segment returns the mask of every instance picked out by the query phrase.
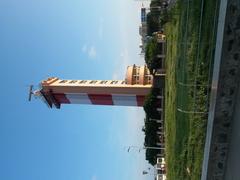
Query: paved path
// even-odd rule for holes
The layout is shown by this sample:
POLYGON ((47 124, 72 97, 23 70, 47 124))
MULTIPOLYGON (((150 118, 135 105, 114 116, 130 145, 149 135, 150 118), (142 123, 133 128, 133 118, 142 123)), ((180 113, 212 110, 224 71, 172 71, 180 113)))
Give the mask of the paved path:
POLYGON ((240 180, 240 89, 239 87, 237 97, 238 101, 235 107, 234 117, 233 119, 232 126, 233 124, 231 139, 229 148, 228 157, 225 175, 225 180, 240 180))
POLYGON ((211 97, 210 98, 210 104, 208 120, 207 131, 205 146, 204 153, 204 157, 203 161, 202 170, 201 180, 207 180, 208 171, 208 167, 210 152, 211 143, 212 137, 214 120, 215 116, 215 109, 217 98, 218 85, 220 69, 222 50, 223 38, 225 22, 226 13, 227 5, 228 0, 221 0, 219 12, 218 22, 218 26, 216 44, 216 48, 214 61, 213 72, 211 97))
POLYGON ((217 42, 216 47, 214 67, 211 97, 207 131, 202 176, 202 180, 240 180, 240 90, 239 86, 240 76, 240 0, 221 0, 218 27, 217 42), (221 12, 226 12, 226 19, 222 17, 225 14, 221 12), (223 35, 223 28, 225 25, 224 36, 223 35), (219 38, 223 42, 218 42, 219 38), (220 63, 217 62, 221 59, 220 63))

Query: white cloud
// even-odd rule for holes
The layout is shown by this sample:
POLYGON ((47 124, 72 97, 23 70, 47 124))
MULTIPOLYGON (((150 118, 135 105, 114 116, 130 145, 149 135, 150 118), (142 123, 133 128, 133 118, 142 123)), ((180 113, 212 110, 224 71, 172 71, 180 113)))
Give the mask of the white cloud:
POLYGON ((88 54, 89 58, 93 59, 96 58, 97 53, 95 48, 96 47, 92 46, 88 49, 88 54))
POLYGON ((89 46, 86 44, 83 45, 81 51, 82 49, 82 53, 87 54, 88 57, 92 59, 96 58, 97 54, 97 53, 96 49, 94 45, 89 46))
POLYGON ((121 79, 120 77, 119 79, 119 74, 116 72, 114 72, 112 76, 112 79, 115 80, 121 79))
POLYGON ((94 174, 91 178, 91 180, 97 180, 97 178, 94 174))

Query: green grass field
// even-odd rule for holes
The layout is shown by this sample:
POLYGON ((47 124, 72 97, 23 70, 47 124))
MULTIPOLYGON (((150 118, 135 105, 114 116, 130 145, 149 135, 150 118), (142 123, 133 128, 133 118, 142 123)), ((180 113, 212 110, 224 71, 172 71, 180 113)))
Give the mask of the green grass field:
POLYGON ((209 89, 206 85, 210 84, 212 66, 214 54, 215 41, 218 12, 219 4, 219 0, 193 0, 189 1, 185 0, 177 3, 170 13, 170 20, 164 27, 167 38, 167 50, 166 67, 167 69, 165 99, 165 121, 166 143, 167 178, 170 180, 200 180, 206 131, 207 113, 185 113, 180 110, 186 111, 206 112, 208 108, 209 89))

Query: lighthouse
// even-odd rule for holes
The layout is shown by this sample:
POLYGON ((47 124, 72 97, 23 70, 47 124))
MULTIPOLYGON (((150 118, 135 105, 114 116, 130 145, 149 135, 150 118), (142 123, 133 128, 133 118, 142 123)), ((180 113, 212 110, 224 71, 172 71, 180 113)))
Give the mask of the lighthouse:
POLYGON ((62 104, 81 104, 104 105, 129 106, 143 106, 146 95, 150 92, 153 82, 153 77, 150 73, 146 65, 140 66, 133 65, 127 67, 126 78, 123 80, 77 80, 69 79, 71 80, 56 78, 58 77, 52 77, 42 81, 40 84, 40 89, 37 94, 39 95, 44 102, 46 102, 49 107, 53 107, 60 108, 62 104))

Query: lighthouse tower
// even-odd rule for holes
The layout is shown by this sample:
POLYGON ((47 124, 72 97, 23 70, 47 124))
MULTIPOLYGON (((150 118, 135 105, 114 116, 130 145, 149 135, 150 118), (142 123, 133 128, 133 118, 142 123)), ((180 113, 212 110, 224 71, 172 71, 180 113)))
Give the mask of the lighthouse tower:
POLYGON ((144 100, 146 96, 150 91, 153 83, 153 78, 146 66, 138 66, 134 65, 132 66, 128 66, 125 80, 70 80, 60 79, 55 77, 49 78, 45 80, 40 83, 41 89, 38 91, 43 100, 47 103, 49 107, 53 107, 60 108, 61 104, 82 104, 105 105, 133 106, 143 106, 144 100))

